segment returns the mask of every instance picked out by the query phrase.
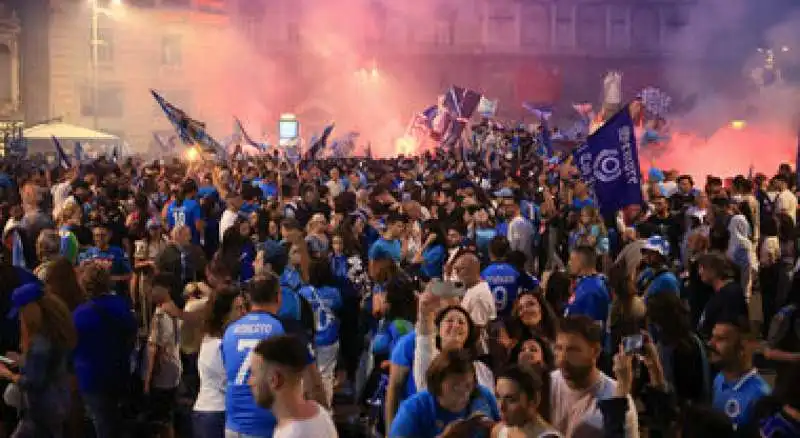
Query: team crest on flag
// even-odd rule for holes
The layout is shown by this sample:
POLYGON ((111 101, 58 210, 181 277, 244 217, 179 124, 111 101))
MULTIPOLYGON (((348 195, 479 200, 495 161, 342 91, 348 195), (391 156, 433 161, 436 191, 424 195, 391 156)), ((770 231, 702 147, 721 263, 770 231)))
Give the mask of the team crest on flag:
POLYGON ((627 105, 594 133, 587 138, 586 143, 575 151, 575 160, 583 179, 595 192, 602 213, 612 213, 627 206, 642 203, 641 175, 632 118, 627 105))

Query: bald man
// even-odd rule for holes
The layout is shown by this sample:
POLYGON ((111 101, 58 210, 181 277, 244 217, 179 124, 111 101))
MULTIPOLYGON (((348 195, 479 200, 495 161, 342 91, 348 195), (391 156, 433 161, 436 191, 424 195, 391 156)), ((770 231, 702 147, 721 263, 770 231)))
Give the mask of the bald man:
POLYGON ((479 258, 473 253, 465 253, 458 258, 454 264, 454 272, 458 278, 464 285, 466 292, 462 300, 461 305, 470 315, 475 325, 484 328, 488 326, 490 322, 494 321, 497 316, 495 299, 489 287, 488 283, 481 279, 481 268, 479 258))

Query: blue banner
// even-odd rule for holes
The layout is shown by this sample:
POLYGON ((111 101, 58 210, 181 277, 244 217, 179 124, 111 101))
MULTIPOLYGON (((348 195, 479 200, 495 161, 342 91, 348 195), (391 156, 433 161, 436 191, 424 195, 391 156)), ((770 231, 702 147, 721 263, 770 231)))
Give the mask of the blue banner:
POLYGON ((71 164, 70 160, 68 156, 61 145, 58 139, 54 136, 51 137, 53 143, 56 150, 57 158, 59 164, 64 170, 71 168, 71 164))
POLYGON ((79 163, 83 162, 83 158, 84 154, 82 144, 79 142, 75 142, 74 149, 74 154, 75 160, 79 163))
POLYGON ((248 134, 244 129, 243 125, 238 117, 234 117, 236 126, 236 130, 235 134, 237 135, 246 142, 261 152, 265 152, 267 148, 263 145, 258 143, 251 137, 248 134))
POLYGON ((217 153, 220 157, 225 155, 224 148, 212 137, 207 133, 205 123, 199 121, 191 118, 182 110, 168 102, 158 93, 154 90, 150 90, 152 95, 170 122, 176 130, 183 143, 187 145, 199 145, 204 149, 217 153))
POLYGON ((640 168, 633 123, 627 104, 623 109, 613 116, 600 128, 586 139, 586 143, 575 151, 575 161, 584 181, 594 190, 602 214, 613 214, 626 206, 643 203, 640 168))

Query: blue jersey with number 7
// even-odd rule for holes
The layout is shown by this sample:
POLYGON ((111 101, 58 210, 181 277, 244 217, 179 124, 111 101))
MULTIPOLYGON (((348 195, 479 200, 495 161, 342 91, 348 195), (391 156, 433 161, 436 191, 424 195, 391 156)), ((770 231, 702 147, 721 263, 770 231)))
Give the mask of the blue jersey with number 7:
POLYGON ((226 375, 226 428, 241 434, 256 436, 272 436, 277 421, 270 411, 259 407, 255 401, 248 383, 253 351, 260 341, 271 336, 290 334, 300 337, 308 346, 310 364, 314 363, 312 348, 303 334, 302 328, 297 321, 285 320, 266 312, 251 312, 227 327, 220 348, 226 375))

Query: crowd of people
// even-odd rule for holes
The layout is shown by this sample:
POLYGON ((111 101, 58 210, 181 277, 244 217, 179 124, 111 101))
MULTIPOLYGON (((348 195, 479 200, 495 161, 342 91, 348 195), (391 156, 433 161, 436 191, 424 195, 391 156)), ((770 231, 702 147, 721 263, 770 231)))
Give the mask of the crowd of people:
MULTIPOLYGON (((381 160, 352 158, 302 161, 295 166, 274 156, 144 162, 131 156, 117 162, 104 158, 53 169, 32 160, 0 163, 0 318, 1 435, 17 437, 98 437, 140 436, 229 438, 370 436, 407 437, 800 437, 800 302, 795 174, 785 165, 774 174, 700 181, 674 171, 652 173, 643 187, 645 203, 605 217, 567 154, 541 158, 534 147, 516 144, 523 151, 477 156, 441 153, 381 160)), ((475 128, 484 140, 496 133, 475 128)))

